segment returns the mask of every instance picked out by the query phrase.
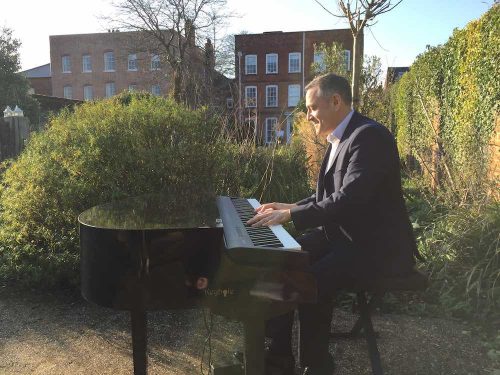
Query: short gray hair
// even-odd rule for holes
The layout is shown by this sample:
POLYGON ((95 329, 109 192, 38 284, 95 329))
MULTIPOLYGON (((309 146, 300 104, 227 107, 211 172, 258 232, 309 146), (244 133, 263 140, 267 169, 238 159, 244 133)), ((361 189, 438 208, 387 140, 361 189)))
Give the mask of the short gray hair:
POLYGON ((313 79, 310 83, 305 86, 305 91, 314 88, 318 87, 318 95, 322 97, 329 97, 334 94, 338 94, 346 104, 350 105, 352 101, 351 87, 347 79, 341 76, 331 73, 326 73, 328 74, 321 75, 313 79))

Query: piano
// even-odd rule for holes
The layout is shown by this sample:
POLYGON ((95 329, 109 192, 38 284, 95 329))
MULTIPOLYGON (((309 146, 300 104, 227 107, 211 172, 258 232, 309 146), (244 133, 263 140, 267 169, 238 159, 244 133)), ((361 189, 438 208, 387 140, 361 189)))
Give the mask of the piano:
POLYGON ((179 199, 176 194, 157 194, 135 197, 94 207, 78 215, 81 255, 81 288, 84 299, 104 307, 130 311, 132 339, 134 375, 147 375, 147 311, 195 308, 208 308, 214 313, 240 320, 243 324, 245 333, 244 374, 249 375, 264 375, 264 326, 267 319, 291 310, 299 303, 311 303, 316 301, 316 285, 311 275, 305 271, 309 263, 308 254, 300 250, 300 245, 280 226, 253 228, 245 224, 259 204, 258 200, 218 196, 208 200, 203 194, 196 200, 179 199), (208 280, 208 284, 199 284, 198 280, 208 280))

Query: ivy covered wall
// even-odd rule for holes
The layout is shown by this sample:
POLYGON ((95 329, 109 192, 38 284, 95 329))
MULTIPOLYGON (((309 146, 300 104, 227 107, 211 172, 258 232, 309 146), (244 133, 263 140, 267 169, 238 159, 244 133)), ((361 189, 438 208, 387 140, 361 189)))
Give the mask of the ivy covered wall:
POLYGON ((411 68, 392 89, 396 127, 396 135, 401 154, 407 157, 415 158, 425 175, 437 186, 447 183, 457 190, 478 190, 484 184, 498 178, 498 172, 491 167, 498 164, 499 154, 499 145, 495 143, 495 126, 498 122, 499 112, 500 80, 500 5, 496 4, 479 19, 470 23, 463 30, 455 30, 448 42, 441 46, 428 48, 426 52, 418 56, 411 68))

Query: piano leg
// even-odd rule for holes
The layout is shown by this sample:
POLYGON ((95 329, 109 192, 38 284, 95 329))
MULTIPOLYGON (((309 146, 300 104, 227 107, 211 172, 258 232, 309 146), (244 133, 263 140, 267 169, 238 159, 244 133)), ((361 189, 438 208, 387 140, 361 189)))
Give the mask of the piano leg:
POLYGON ((147 347, 147 312, 143 309, 138 308, 131 310, 132 341, 133 351, 133 357, 134 375, 147 375, 147 355, 146 351, 147 347))
POLYGON ((265 360, 264 355, 265 333, 265 322, 264 317, 261 318, 257 317, 243 321, 245 340, 245 375, 261 375, 265 374, 265 360))

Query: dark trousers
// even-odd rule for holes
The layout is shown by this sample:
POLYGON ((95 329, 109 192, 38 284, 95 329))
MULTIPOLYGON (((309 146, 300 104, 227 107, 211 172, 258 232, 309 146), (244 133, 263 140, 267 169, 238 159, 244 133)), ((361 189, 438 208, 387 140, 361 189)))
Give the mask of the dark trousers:
MULTIPOLYGON (((352 284, 354 280, 370 276, 369 265, 359 252, 345 239, 340 238, 334 241, 328 241, 321 230, 314 230, 296 239, 305 251, 309 251, 311 263, 309 271, 316 278, 318 289, 318 304, 305 304, 299 305, 298 309, 300 324, 300 339, 301 363, 302 367, 321 364, 328 360, 329 354, 328 350, 330 329, 333 306, 333 299, 336 291, 352 284)), ((270 349, 272 354, 291 355, 291 336, 293 321, 293 312, 272 319, 267 322, 267 335, 273 340, 270 349)))

